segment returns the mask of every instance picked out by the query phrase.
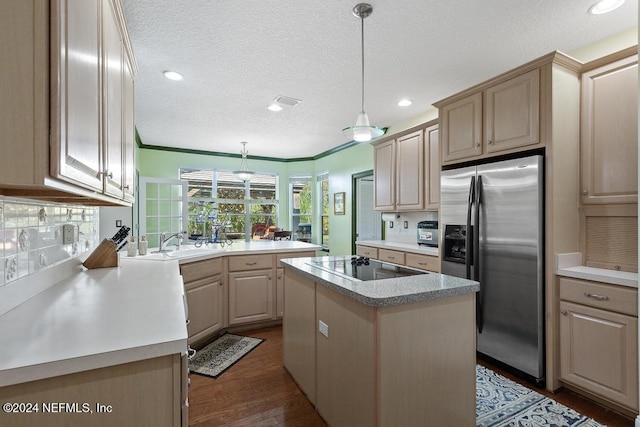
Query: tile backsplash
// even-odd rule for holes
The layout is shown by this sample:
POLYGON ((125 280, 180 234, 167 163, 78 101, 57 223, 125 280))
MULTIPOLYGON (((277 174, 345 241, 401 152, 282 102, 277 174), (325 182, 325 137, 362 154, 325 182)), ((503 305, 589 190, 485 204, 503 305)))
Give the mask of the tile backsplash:
POLYGON ((25 199, 7 198, 0 196, 0 287, 8 285, 20 279, 51 267, 64 260, 91 251, 96 247, 99 237, 99 208, 38 201, 25 199), (73 225, 78 227, 78 239, 77 243, 63 244, 63 225, 73 225))

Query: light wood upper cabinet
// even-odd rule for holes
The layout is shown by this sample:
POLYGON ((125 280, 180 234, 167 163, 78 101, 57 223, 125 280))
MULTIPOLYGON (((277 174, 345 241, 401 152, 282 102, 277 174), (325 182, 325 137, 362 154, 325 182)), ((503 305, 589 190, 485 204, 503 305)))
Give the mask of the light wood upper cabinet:
POLYGON ((538 143, 539 139, 539 73, 537 69, 487 89, 484 95, 485 107, 484 111, 485 121, 485 145, 487 154, 504 150, 538 143))
POLYGON ((482 91, 439 106, 442 152, 442 164, 490 156, 501 151, 516 149, 539 143, 540 121, 540 71, 535 69, 489 87, 482 91))
POLYGON ((124 48, 116 19, 116 13, 110 1, 103 1, 103 91, 104 107, 103 112, 104 140, 103 144, 104 158, 103 172, 104 178, 104 193, 120 198, 124 198, 123 187, 124 183, 123 162, 123 95, 124 48))
POLYGON ((439 209, 440 193, 440 166, 439 133, 439 125, 434 125, 425 129, 425 158, 424 163, 427 167, 425 171, 425 196, 426 198, 425 205, 426 210, 435 210, 439 209))
POLYGON ((129 61, 126 59, 124 68, 123 91, 123 142, 124 158, 123 163, 124 167, 123 172, 123 188, 125 200, 131 202, 135 201, 135 134, 134 111, 134 81, 132 68, 129 61))
POLYGON ((475 157, 482 154, 482 93, 477 93, 440 108, 439 112, 440 126, 442 142, 442 159, 443 163, 455 160, 475 157))
POLYGON ((52 72, 55 79, 52 83, 52 118, 51 171, 53 176, 102 192, 103 188, 102 170, 101 125, 101 67, 102 61, 100 57, 101 45, 100 20, 102 13, 100 0, 72 0, 66 1, 52 2, 52 72))
POLYGON ((395 210, 395 204, 395 141, 391 140, 374 146, 374 206, 376 210, 395 210))
POLYGON ((418 131, 407 135, 397 138, 396 143, 396 198, 395 203, 397 211, 408 210, 419 210, 424 208, 424 148, 423 131, 418 131))
POLYGON ((437 210, 439 205, 439 176, 440 170, 438 126, 434 125, 424 129, 415 129, 395 139, 374 143, 374 180, 375 210, 386 211, 410 211, 437 210))
POLYGON ((638 165, 637 161, 638 145, 638 102, 637 98, 638 80, 637 54, 593 69, 582 75, 581 125, 581 160, 582 204, 637 203, 638 165))
POLYGON ((72 201, 101 205, 131 204, 134 192, 133 151, 134 136, 132 79, 137 71, 126 31, 121 0, 55 0, 48 2, 23 0, 4 4, 0 24, 2 39, 8 41, 0 46, 0 54, 10 66, 7 70, 6 84, 0 84, 2 103, 0 130, 3 141, 3 155, 0 159, 0 195, 72 201), (128 195, 124 193, 125 185, 129 185, 128 195), (132 170, 125 173, 126 166, 132 170))

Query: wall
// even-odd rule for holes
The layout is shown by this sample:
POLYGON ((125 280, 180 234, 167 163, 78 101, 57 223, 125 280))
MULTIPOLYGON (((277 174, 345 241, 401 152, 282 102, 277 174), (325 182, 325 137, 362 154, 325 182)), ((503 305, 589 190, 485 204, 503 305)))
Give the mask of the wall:
MULTIPOLYGON (((307 160, 292 162, 273 161, 248 158, 248 168, 257 172, 274 173, 280 175, 279 188, 280 208, 278 226, 287 229, 289 225, 288 177, 292 175, 310 174, 314 176, 321 172, 329 172, 330 200, 335 192, 346 192, 346 215, 334 215, 332 210, 330 216, 331 255, 351 254, 352 227, 351 218, 351 174, 373 169, 373 150, 371 144, 365 143, 338 152, 316 160, 307 160)), ((178 168, 185 167, 218 168, 230 170, 238 169, 240 162, 240 158, 194 153, 187 153, 153 149, 139 148, 137 152, 140 176, 151 177, 178 178, 178 168)), ((319 220, 316 219, 313 234, 315 243, 319 243, 320 229, 319 220)))

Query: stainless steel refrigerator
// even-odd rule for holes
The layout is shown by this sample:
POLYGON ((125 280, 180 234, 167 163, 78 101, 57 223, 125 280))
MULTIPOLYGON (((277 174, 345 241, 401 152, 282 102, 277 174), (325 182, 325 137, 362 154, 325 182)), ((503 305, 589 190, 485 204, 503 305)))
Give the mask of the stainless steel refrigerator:
POLYGON ((539 155, 443 171, 441 175, 442 273, 480 281, 480 290, 477 294, 477 347, 478 353, 515 369, 539 384, 544 384, 544 207, 544 182, 543 157, 539 155))

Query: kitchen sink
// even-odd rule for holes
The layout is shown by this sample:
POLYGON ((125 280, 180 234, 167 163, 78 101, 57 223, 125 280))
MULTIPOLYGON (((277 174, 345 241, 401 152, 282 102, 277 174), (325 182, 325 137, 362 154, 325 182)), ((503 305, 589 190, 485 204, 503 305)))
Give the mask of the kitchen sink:
POLYGON ((182 248, 178 250, 169 251, 164 253, 165 257, 176 258, 180 258, 196 256, 203 255, 207 255, 217 253, 223 250, 219 248, 213 248, 202 247, 198 248, 194 247, 189 248, 182 248))

